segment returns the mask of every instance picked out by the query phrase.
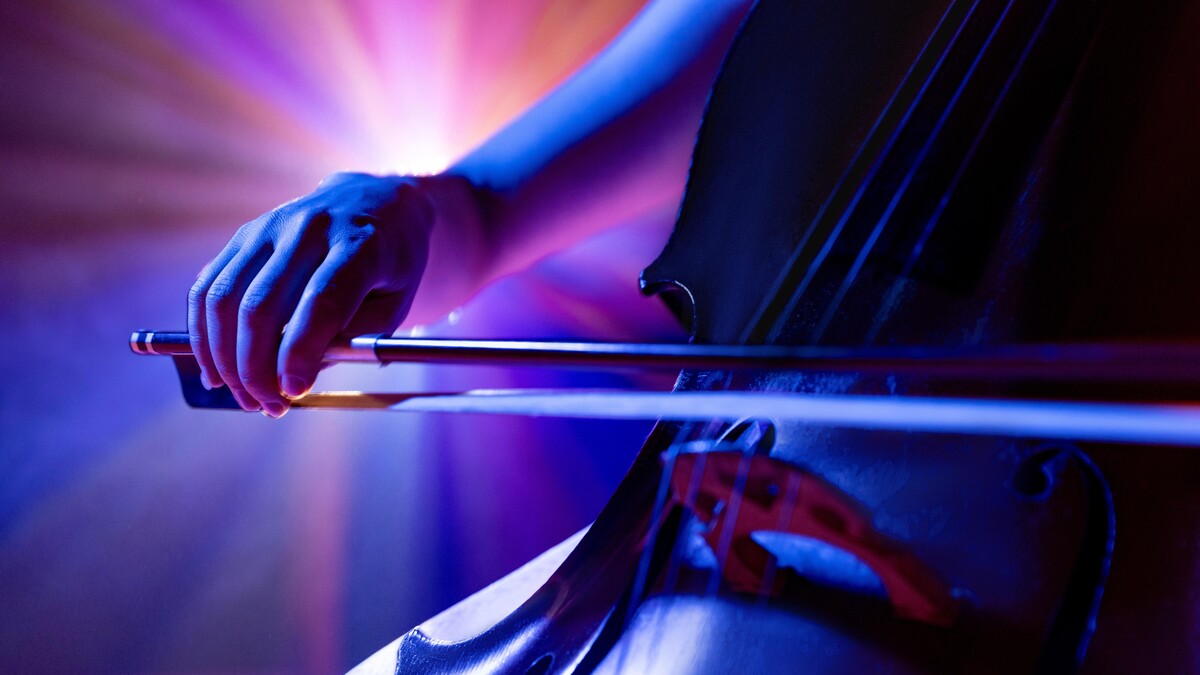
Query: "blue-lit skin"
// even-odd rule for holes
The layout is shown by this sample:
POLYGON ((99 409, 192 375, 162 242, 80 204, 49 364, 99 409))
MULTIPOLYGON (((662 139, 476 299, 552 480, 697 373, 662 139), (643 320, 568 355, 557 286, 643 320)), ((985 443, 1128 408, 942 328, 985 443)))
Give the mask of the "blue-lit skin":
POLYGON ((324 181, 314 193, 286 204, 246 224, 201 273, 188 296, 188 324, 195 353, 208 386, 228 385, 241 407, 279 417, 288 409, 287 396, 301 396, 317 377, 322 351, 338 332, 393 332, 406 317, 419 322, 444 315, 485 283, 665 201, 677 200, 683 185, 694 132, 720 54, 749 3, 743 0, 658 0, 649 4, 597 58, 483 145, 439 176, 409 177, 339 174, 324 181), (414 294, 423 275, 430 291, 414 294))

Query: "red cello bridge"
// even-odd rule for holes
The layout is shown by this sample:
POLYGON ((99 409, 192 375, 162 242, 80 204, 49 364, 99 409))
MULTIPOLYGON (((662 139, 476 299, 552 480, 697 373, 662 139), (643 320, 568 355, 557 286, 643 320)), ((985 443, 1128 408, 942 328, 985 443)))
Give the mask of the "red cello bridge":
POLYGON ((815 475, 786 462, 761 455, 748 455, 737 450, 699 453, 681 453, 675 456, 671 478, 671 506, 682 506, 706 526, 702 535, 716 555, 724 582, 735 592, 778 595, 783 585, 775 573, 776 564, 788 564, 768 543, 779 538, 820 542, 828 560, 829 552, 879 583, 896 616, 939 626, 950 626, 958 614, 959 602, 942 582, 916 556, 874 528, 867 512, 850 498, 815 475))

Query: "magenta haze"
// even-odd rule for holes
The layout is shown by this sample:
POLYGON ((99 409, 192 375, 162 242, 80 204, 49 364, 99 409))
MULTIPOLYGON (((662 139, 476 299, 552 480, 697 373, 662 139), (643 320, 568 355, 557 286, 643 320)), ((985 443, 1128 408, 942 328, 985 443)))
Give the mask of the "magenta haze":
MULTIPOLYGON (((440 2, 161 2, 141 0, 48 3, 18 0, 0 10, 0 82, 4 89, 0 251, 0 375, 0 671, 161 671, 322 672, 348 667, 425 618, 575 531, 594 516, 626 468, 647 427, 639 423, 596 423, 297 412, 276 423, 252 414, 195 412, 184 407, 168 363, 131 356, 124 343, 131 329, 184 327, 184 296, 197 271, 241 222, 310 188, 333 169, 432 170, 467 149, 576 66, 623 24, 641 2, 579 2, 576 13, 553 12, 547 0, 469 1, 451 15, 440 2)), ((627 225, 490 288, 450 323, 431 329, 446 335, 647 340, 681 337, 659 303, 637 299, 636 274, 660 247, 674 213, 627 225)), ((569 384, 568 376, 549 373, 351 367, 323 375, 322 386, 390 388, 554 385, 569 384)), ((593 374, 582 382, 596 386, 621 383, 593 374)))

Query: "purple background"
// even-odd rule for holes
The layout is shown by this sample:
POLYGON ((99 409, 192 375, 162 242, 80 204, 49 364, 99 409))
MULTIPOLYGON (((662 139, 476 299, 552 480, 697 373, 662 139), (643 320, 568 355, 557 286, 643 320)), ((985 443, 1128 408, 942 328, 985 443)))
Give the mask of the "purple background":
MULTIPOLYGON (((193 411, 184 406, 168 361, 132 356, 125 341, 133 328, 178 329, 184 325, 184 296, 195 274, 240 223, 310 188, 332 170, 435 171, 486 137, 602 46, 638 10, 638 0, 508 0, 300 1, 10 0, 0 4, 0 252, 0 672, 325 672, 347 669, 409 628, 582 527, 594 517, 630 462, 648 424, 297 411, 277 422, 252 414, 193 411)), ((669 233, 673 204, 657 210, 492 285, 428 334, 648 340, 683 337, 658 302, 640 298, 633 282, 669 233)), ((388 390, 547 385, 627 385, 628 376, 440 367, 346 367, 326 372, 318 387, 388 390)), ((662 378, 636 384, 666 387, 662 378)))

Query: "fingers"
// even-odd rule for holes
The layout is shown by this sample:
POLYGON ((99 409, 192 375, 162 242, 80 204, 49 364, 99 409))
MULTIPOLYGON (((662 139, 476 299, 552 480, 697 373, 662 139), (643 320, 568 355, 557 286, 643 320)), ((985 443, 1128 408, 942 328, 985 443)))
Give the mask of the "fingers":
POLYGON ((207 310, 206 303, 208 291, 219 273, 221 273, 241 248, 242 237, 240 231, 226 246, 201 272, 189 291, 187 306, 187 321, 192 351, 199 364, 202 381, 207 388, 220 387, 223 383, 217 374, 216 366, 211 356, 208 339, 206 314, 207 310))
POLYGON ((278 369, 283 392, 291 396, 303 395, 311 386, 320 368, 322 356, 335 336, 347 326, 362 304, 373 284, 372 266, 367 263, 365 246, 336 245, 322 264, 316 269, 308 283, 284 334, 278 357, 278 369))
POLYGON ((282 416, 290 406, 282 395, 276 367, 283 328, 292 315, 304 289, 321 258, 299 245, 276 250, 248 287, 239 304, 237 323, 236 354, 237 374, 241 385, 249 396, 256 400, 267 414, 276 418, 282 416))
POLYGON ((385 293, 375 290, 368 295, 359 309, 342 332, 348 335, 360 335, 374 333, 391 333, 400 325, 408 313, 413 301, 413 294, 407 291, 385 293))
POLYGON ((238 335, 240 308, 244 294, 255 277, 271 256, 273 247, 259 244, 242 248, 217 275, 210 286, 205 298, 205 319, 209 350, 218 378, 228 386, 232 395, 242 408, 249 411, 257 410, 261 407, 259 401, 247 392, 239 376, 237 354, 238 335))
POLYGON ((200 275, 188 296, 188 325, 193 349, 207 385, 227 385, 241 407, 280 416, 289 405, 286 395, 302 395, 314 381, 330 341, 348 327, 366 332, 393 330, 406 313, 425 263, 433 203, 414 192, 415 184, 390 177, 376 177, 363 174, 339 174, 331 177, 314 193, 284 205, 246 225, 200 275))
POLYGON ((348 237, 329 247, 328 214, 294 216, 290 219, 277 212, 265 216, 261 223, 251 223, 207 266, 189 294, 189 329, 202 376, 211 386, 227 385, 238 404, 248 411, 261 409, 275 418, 283 415, 290 406, 281 389, 298 396, 311 386, 329 341, 347 325, 374 284, 379 262, 378 240, 370 236, 348 237), (294 350, 291 359, 281 356, 281 338, 285 324, 296 327, 288 330, 294 350), (284 363, 297 364, 290 381, 280 377, 284 363))

